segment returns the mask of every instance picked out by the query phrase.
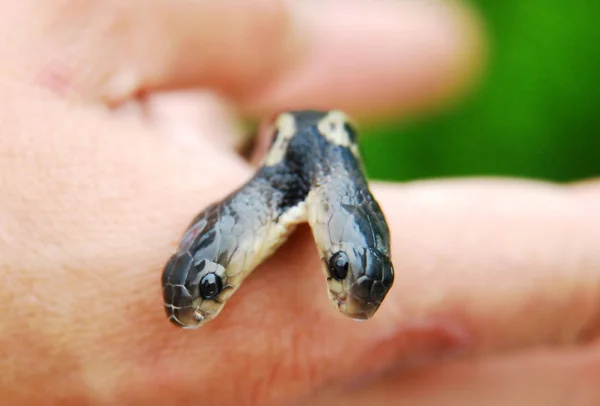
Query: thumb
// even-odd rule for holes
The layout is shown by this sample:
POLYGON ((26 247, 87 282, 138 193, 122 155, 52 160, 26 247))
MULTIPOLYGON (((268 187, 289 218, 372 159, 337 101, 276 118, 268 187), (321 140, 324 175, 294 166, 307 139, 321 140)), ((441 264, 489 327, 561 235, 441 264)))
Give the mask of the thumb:
POLYGON ((10 2, 0 6, 5 22, 0 30, 15 40, 0 45, 9 72, 27 82, 33 77, 42 85, 62 94, 115 103, 152 90, 191 87, 211 88, 223 94, 253 114, 262 114, 283 108, 339 108, 351 114, 369 115, 422 108, 464 86, 480 58, 480 35, 475 17, 463 9, 442 1, 415 2, 405 1, 348 1, 290 2, 282 0, 266 0, 243 2, 233 0, 174 2, 160 0, 151 2, 88 2, 84 8, 74 1, 63 2, 61 8, 55 3, 35 3, 36 7, 17 7, 10 2))

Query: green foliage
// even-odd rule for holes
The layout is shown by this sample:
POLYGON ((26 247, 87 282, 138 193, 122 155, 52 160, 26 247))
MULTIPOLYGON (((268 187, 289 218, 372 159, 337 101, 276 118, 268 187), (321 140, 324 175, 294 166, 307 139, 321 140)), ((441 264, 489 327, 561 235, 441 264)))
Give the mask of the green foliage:
POLYGON ((475 2, 484 17, 489 35, 490 57, 484 77, 476 91, 451 108, 432 117, 404 121, 391 125, 362 128, 376 136, 363 138, 364 157, 370 177, 393 180, 472 175, 501 175, 565 181, 600 175, 600 95, 598 83, 600 79, 600 2, 580 0, 563 1, 553 0, 479 0, 475 2))

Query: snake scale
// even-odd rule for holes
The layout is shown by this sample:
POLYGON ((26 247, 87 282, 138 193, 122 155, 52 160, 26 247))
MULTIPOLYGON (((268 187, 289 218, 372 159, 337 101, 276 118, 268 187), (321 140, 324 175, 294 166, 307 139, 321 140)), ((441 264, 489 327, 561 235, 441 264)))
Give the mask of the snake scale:
POLYGON ((379 205, 370 192, 357 145, 357 132, 347 116, 338 110, 324 111, 305 110, 280 113, 274 121, 272 143, 260 167, 250 180, 222 200, 209 206, 194 219, 182 237, 176 253, 171 256, 164 269, 162 279, 164 306, 169 320, 179 327, 197 328, 215 318, 246 277, 281 245, 299 223, 309 222, 322 262, 322 269, 327 281, 327 289, 332 305, 342 313, 356 320, 370 319, 377 310, 393 284, 394 271, 390 257, 390 243, 389 228, 379 205))

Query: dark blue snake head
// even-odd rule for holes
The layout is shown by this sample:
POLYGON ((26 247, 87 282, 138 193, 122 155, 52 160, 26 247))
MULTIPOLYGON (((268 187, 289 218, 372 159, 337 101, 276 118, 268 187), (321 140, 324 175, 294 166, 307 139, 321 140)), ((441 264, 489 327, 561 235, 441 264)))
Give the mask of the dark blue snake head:
POLYGON ((225 269, 220 265, 211 261, 194 259, 188 251, 183 251, 172 256, 166 265, 162 275, 163 295, 165 310, 171 322, 178 326, 186 328, 197 328, 217 315, 222 307, 221 295, 226 287, 225 269))
POLYGON ((328 277, 329 292, 334 306, 350 317, 357 320, 370 319, 377 310, 393 284, 394 278, 394 270, 390 258, 377 249, 370 247, 363 247, 347 243, 342 243, 335 247, 331 247, 328 257, 324 258, 324 264, 325 272, 328 277))

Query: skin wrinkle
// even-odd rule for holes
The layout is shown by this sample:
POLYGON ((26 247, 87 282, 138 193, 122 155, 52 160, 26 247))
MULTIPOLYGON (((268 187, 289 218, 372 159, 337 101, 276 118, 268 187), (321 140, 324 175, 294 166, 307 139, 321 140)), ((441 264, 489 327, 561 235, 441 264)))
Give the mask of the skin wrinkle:
MULTIPOLYGON (((531 319, 544 320, 541 325, 550 328, 546 333, 532 336, 538 337, 543 336, 552 341, 562 342, 560 336, 560 330, 554 330, 553 324, 549 322, 563 314, 561 326, 566 330, 576 334, 583 321, 589 320, 590 311, 594 311, 594 303, 588 300, 580 301, 580 297, 590 297, 586 290, 591 289, 596 298, 598 294, 598 285, 597 276, 590 275, 589 283, 581 283, 582 270, 578 270, 578 279, 568 269, 568 264, 560 263, 561 255, 557 258, 549 258, 542 263, 538 264, 538 269, 546 269, 546 273, 531 273, 524 275, 531 280, 524 279, 509 281, 504 281, 497 287, 506 291, 504 294, 497 292, 499 298, 510 297, 521 298, 520 302, 513 303, 517 308, 506 308, 501 312, 491 310, 497 305, 490 298, 486 300, 477 300, 473 293, 479 291, 484 292, 483 287, 486 283, 488 271, 496 266, 491 264, 483 263, 477 266, 477 255, 471 259, 470 266, 481 269, 487 273, 480 273, 475 270, 468 272, 469 286, 460 288, 460 281, 440 281, 446 288, 463 290, 470 296, 462 296, 457 292, 451 303, 447 303, 446 295, 440 295, 438 299, 431 298, 438 302, 434 307, 439 309, 443 309, 451 314, 481 322, 479 314, 496 315, 487 322, 497 326, 493 329, 486 329, 484 322, 479 328, 478 341, 484 349, 496 341, 492 337, 505 322, 507 325, 507 332, 515 326, 508 327, 522 310, 528 309, 527 303, 537 303, 537 309, 530 309, 524 314, 531 314, 531 319), (564 302, 568 296, 563 292, 557 297, 565 282, 570 284, 579 281, 576 295, 568 297, 568 302, 564 302), (523 295, 523 288, 533 291, 538 289, 540 297, 530 297, 530 295, 523 295), (473 307, 467 304, 473 301, 481 302, 479 306, 473 307), (548 302, 549 307, 544 310, 543 302, 548 302), (482 290, 474 289, 474 287, 481 284, 482 290), (555 274, 555 277, 547 277, 548 273, 555 274), (580 317, 573 318, 572 314, 576 314, 580 317), (561 295, 565 300, 560 300, 561 295), (487 307, 481 307, 484 303, 487 307)), ((564 236, 568 241, 554 240, 547 241, 550 245, 543 248, 547 252, 558 252, 575 250, 592 253, 591 247, 585 247, 569 248, 569 241, 582 241, 582 236, 587 235, 591 236, 587 240, 591 245, 599 231, 593 228, 593 222, 586 221, 585 217, 586 211, 574 209, 569 205, 577 204, 576 200, 567 196, 568 189, 559 187, 546 188, 553 193, 547 193, 544 202, 547 208, 545 212, 543 206, 537 207, 534 211, 534 224, 538 222, 535 217, 540 218, 557 216, 563 220, 557 223, 563 228, 563 232, 556 232, 557 237, 564 236), (571 212, 580 213, 576 219, 570 219, 571 215, 564 219, 564 213, 571 212), (553 205, 553 201, 560 202, 559 206, 553 205), (560 247, 558 251, 552 248, 560 247), (561 211, 557 212, 558 207, 561 211)), ((499 254, 499 258, 511 258, 511 254, 519 244, 521 238, 523 246, 527 246, 527 241, 544 241, 543 238, 534 237, 532 233, 546 234, 551 231, 547 229, 538 229, 534 226, 526 228, 529 232, 515 241, 502 241, 508 251, 505 255, 499 254)), ((458 227, 441 218, 436 221, 441 213, 429 213, 428 224, 437 224, 437 228, 441 230, 452 230, 458 227)), ((523 331, 516 333, 512 344, 506 339, 507 347, 519 345, 525 337, 532 337, 530 329, 535 325, 523 325, 523 331)), ((398 214, 406 212, 401 209, 403 203, 399 202, 395 211, 391 213, 391 222, 396 224, 407 221, 398 219, 398 214)), ((531 261, 531 252, 512 257, 515 265, 519 268, 519 263, 531 261)), ((485 230, 485 234, 478 237, 479 241, 487 241, 491 235, 498 236, 500 231, 493 230, 485 230)), ((438 261, 432 265, 434 269, 448 266, 441 265, 449 263, 444 257, 438 256, 438 261)), ((485 211, 481 213, 474 213, 473 223, 479 223, 486 215, 485 211)), ((415 253, 407 252, 393 254, 398 258, 410 258, 415 253)), ((507 224, 500 216, 494 223, 502 227, 510 227, 510 223, 507 224)), ((457 246, 460 251, 477 253, 477 249, 467 247, 457 246)), ((409 280, 404 282, 416 286, 423 286, 423 281, 415 280, 409 280)), ((425 234, 436 236, 436 238, 445 238, 445 234, 437 235, 429 230, 423 230, 425 234)), ((420 275, 426 281, 430 272, 410 273, 414 276, 420 275)), ((461 199, 472 199, 476 196, 470 195, 468 187, 461 199)), ((493 198, 485 196, 486 205, 495 205, 493 198)), ((405 303, 420 302, 412 297, 405 297, 405 303)), ((404 226, 412 229, 419 230, 412 221, 404 226)), ((504 198, 498 201, 505 207, 511 204, 504 198)), ((452 202, 446 201, 445 204, 448 209, 441 208, 441 212, 450 209, 452 202)), ((523 204, 527 199, 526 195, 520 198, 519 203, 523 204)), ((407 245, 396 240, 394 246, 400 246, 407 245)), ((456 273, 454 269, 447 269, 450 274, 456 273)), ((427 187, 424 187, 423 195, 427 196, 427 187)), ((588 268, 590 273, 597 265, 588 268)), ((412 234, 411 238, 419 238, 419 236, 412 234)), ((402 269, 402 264, 398 264, 397 268, 402 269)), ((443 193, 442 189, 437 188, 439 193, 443 193)), ((478 194, 482 199, 485 194, 478 194)), ((435 293, 435 288, 428 293, 435 293)), ((404 292, 410 296, 411 291, 404 292)), ((433 181, 430 186, 437 185, 433 181)), ((424 206, 419 209, 424 211, 424 206)), ((485 187, 482 183, 479 187, 485 187)), ((465 231, 463 225, 461 231, 465 231)), ((515 183, 516 188, 520 187, 515 183)), ((433 199, 436 196, 429 196, 433 199)), ((473 184, 474 188, 477 182, 473 184)))
POLYGON ((597 373, 600 362, 597 351, 591 354, 587 349, 577 348, 570 348, 551 352, 546 349, 491 357, 487 362, 481 360, 474 365, 473 360, 464 359, 424 368, 409 374, 402 370, 384 377, 370 386, 366 386, 350 392, 334 388, 300 405, 330 405, 333 401, 349 405, 388 405, 392 397, 397 405, 479 405, 484 398, 487 405, 577 405, 592 406, 598 404, 599 397, 585 389, 597 385, 597 373), (405 395, 400 398, 395 395, 398 389, 405 395), (432 393, 432 385, 436 385, 436 391, 432 393), (431 396, 422 396, 428 392, 431 396), (562 373, 568 371, 567 377, 562 373), (549 385, 553 390, 549 391, 549 385))

